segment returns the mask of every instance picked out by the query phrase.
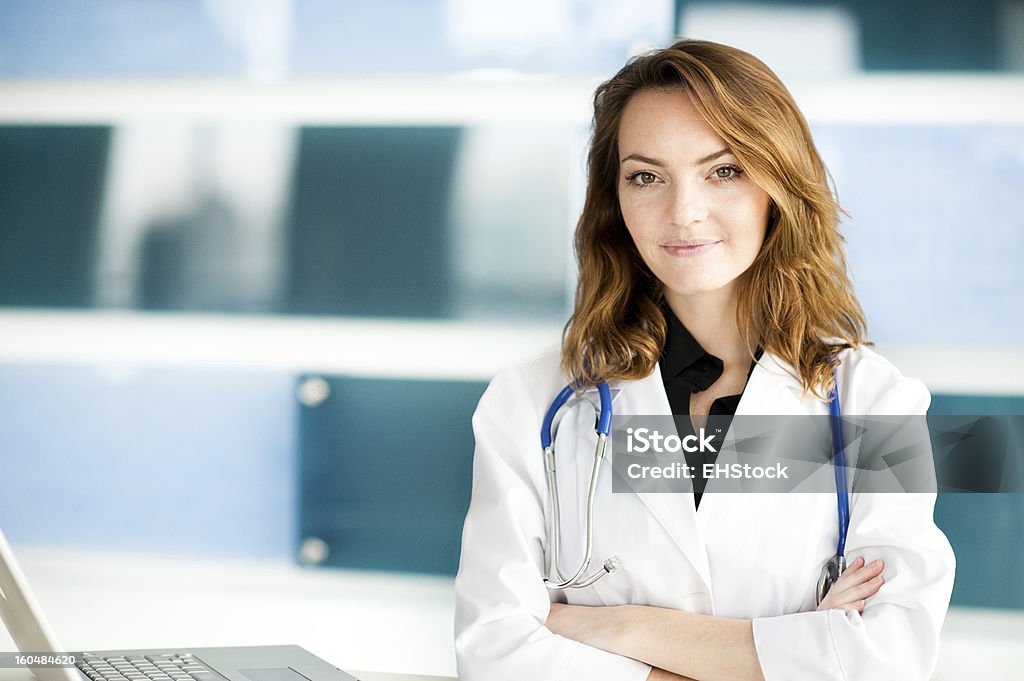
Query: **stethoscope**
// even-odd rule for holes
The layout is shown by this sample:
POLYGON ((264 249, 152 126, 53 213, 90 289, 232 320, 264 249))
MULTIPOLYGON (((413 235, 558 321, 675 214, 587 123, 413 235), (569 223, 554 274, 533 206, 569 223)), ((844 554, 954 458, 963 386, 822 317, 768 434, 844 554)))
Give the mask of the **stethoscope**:
MULTIPOLYGON (((573 575, 566 578, 560 564, 560 518, 559 495, 557 484, 552 426, 557 413, 576 392, 571 384, 562 389, 547 410, 542 424, 541 437, 551 508, 548 531, 549 544, 546 550, 546 571, 545 584, 551 589, 583 588, 593 584, 605 575, 616 571, 620 565, 618 557, 613 556, 605 561, 602 567, 589 576, 584 578, 592 559, 592 550, 595 498, 601 462, 604 458, 613 416, 611 392, 607 384, 602 382, 596 385, 600 401, 596 429, 597 441, 587 498, 584 556, 583 561, 573 575)), ((845 547, 849 523, 849 501, 847 488, 845 450, 838 392, 835 388, 830 395, 829 410, 838 510, 838 538, 836 554, 826 563, 817 584, 816 597, 819 604, 846 568, 845 547)))

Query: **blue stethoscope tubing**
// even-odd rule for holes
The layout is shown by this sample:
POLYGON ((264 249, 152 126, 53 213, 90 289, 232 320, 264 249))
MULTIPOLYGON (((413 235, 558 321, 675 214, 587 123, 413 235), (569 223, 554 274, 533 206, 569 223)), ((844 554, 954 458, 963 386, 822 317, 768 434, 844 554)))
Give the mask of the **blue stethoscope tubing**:
MULTIPOLYGON (((542 448, 546 450, 551 447, 553 442, 552 427, 555 416, 560 409, 576 392, 571 384, 561 390, 555 398, 544 417, 541 432, 541 440, 542 448)), ((610 389, 607 384, 602 382, 596 385, 600 399, 600 411, 595 431, 600 435, 609 436, 613 413, 610 389)))
POLYGON ((850 519, 849 498, 846 474, 845 440, 843 434, 841 414, 838 392, 838 382, 833 372, 835 386, 830 397, 829 408, 830 426, 833 448, 833 461, 837 492, 838 536, 836 553, 825 565, 818 583, 816 593, 816 600, 819 605, 833 585, 846 568, 845 547, 850 519))
MULTIPOLYGON (((568 385, 559 392, 545 414, 541 430, 541 442, 544 455, 551 507, 548 532, 547 569, 545 584, 552 589, 579 588, 589 586, 605 575, 615 571, 620 565, 617 557, 609 558, 599 570, 589 577, 582 578, 590 564, 592 557, 594 502, 600 465, 605 453, 613 416, 611 393, 607 383, 597 383, 600 405, 595 431, 598 438, 588 493, 584 556, 583 562, 571 577, 566 578, 559 565, 560 517, 552 428, 557 413, 576 392, 572 384, 568 385)), ((829 414, 837 495, 838 535, 836 554, 825 564, 816 591, 817 603, 821 602, 831 587, 846 568, 845 548, 849 524, 849 498, 846 471, 846 458, 837 381, 829 399, 829 414)))

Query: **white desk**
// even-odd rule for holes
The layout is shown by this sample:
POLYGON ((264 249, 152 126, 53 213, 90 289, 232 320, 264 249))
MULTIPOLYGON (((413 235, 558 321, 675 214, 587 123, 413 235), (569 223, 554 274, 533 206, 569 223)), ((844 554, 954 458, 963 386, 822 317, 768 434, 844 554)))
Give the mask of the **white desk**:
MULTIPOLYGON (((344 670, 368 670, 367 679, 374 679, 373 671, 455 677, 453 638, 454 591, 451 577, 318 569, 310 570, 285 562, 238 561, 43 550, 14 546, 22 568, 62 645, 68 650, 96 650, 297 644, 344 670)), ((0 625, 0 651, 16 650, 5 629, 0 625)))
MULTIPOLYGON (((418 675, 396 674, 380 672, 359 672, 351 672, 362 681, 458 681, 451 677, 426 676, 418 675)), ((35 681, 35 678, 28 669, 0 669, 0 681, 35 681)))
MULTIPOLYGON (((454 606, 453 582, 450 578, 350 571, 306 570, 289 564, 150 557, 29 550, 15 546, 24 571, 61 641, 70 650, 296 644, 346 670, 383 670, 356 673, 363 681, 436 681, 456 676, 452 638, 454 606), (143 602, 149 607, 141 616, 124 616, 143 602)), ((1024 611, 952 608, 945 622, 936 681, 1020 679, 1024 663, 1024 611)), ((0 626, 0 651, 16 650, 5 631, 0 626)), ((0 670, 0 681, 28 681, 7 677, 12 670, 0 670)))

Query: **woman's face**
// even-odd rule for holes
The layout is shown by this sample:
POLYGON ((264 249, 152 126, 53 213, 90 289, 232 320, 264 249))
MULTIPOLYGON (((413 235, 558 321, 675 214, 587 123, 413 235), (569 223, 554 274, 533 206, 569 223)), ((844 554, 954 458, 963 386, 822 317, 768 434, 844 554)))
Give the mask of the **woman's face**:
POLYGON ((668 303, 717 290, 731 295, 738 277, 750 267, 764 242, 769 214, 769 195, 750 179, 722 140, 698 113, 685 92, 646 90, 635 94, 626 105, 617 135, 620 164, 619 201, 625 224, 644 262, 664 286, 668 303))

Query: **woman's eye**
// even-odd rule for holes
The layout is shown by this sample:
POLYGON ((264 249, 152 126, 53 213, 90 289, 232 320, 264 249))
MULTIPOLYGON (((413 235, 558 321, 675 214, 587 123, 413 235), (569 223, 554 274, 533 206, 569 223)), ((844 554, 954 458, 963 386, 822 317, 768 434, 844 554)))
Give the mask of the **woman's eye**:
POLYGON ((653 173, 647 172, 638 172, 629 176, 628 180, 637 185, 649 185, 654 183, 657 181, 657 177, 653 173))
POLYGON ((718 168, 713 172, 716 179, 724 181, 731 181, 737 179, 743 171, 737 167, 733 166, 725 166, 718 168))

